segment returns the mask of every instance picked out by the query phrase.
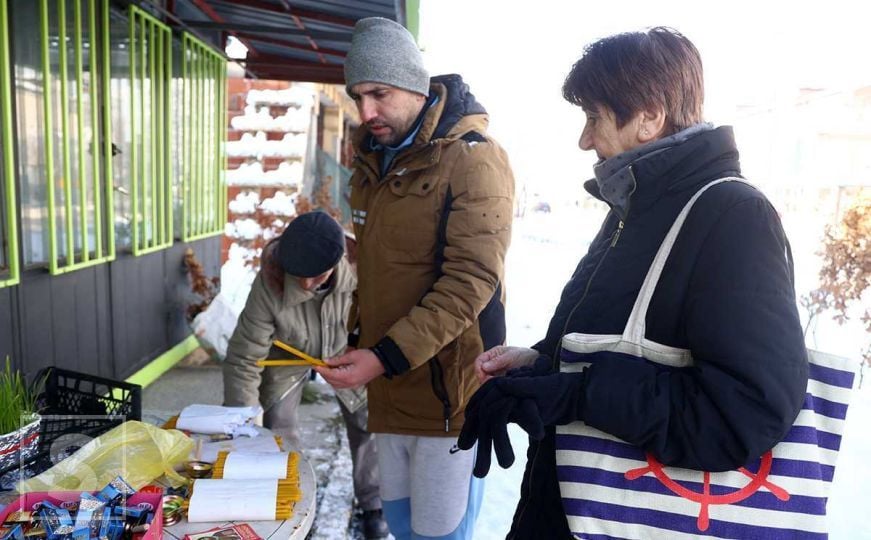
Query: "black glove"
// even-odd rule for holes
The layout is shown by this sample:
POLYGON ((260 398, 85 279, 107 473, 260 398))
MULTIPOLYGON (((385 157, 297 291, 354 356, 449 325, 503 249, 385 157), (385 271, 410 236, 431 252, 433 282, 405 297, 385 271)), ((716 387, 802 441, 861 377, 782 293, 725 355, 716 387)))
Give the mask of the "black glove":
POLYGON ((514 461, 514 455, 507 432, 507 423, 515 422, 535 440, 542 440, 545 426, 566 424, 582 418, 585 374, 579 373, 560 373, 531 377, 500 377, 489 380, 472 396, 465 412, 465 422, 460 434, 457 445, 460 449, 469 450, 478 442, 476 461, 473 474, 481 479, 488 473, 491 462, 491 447, 495 452, 499 466, 509 468, 514 461))

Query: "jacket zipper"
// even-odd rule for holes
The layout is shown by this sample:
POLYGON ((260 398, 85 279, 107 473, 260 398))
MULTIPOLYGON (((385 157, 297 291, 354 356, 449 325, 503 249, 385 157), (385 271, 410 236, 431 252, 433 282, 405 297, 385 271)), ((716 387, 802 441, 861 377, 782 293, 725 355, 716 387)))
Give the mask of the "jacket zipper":
POLYGON ((444 379, 443 367, 436 357, 429 360, 431 376, 431 381, 434 393, 441 402, 443 406, 443 413, 446 433, 450 431, 451 405, 444 379))
MULTIPOLYGON (((567 317, 561 334, 565 335, 572 316, 583 302, 588 294, 592 282, 610 250, 616 246, 624 228, 624 222, 620 220, 616 228, 612 234, 612 237, 608 247, 602 255, 597 263, 586 284, 581 297, 569 313, 567 317)), ((554 363, 552 367, 556 367, 561 346, 561 338, 555 347, 553 359, 554 363)))
MULTIPOLYGON (((572 309, 567 317, 561 335, 565 335, 572 316, 579 306, 582 304, 588 293, 592 282, 611 248, 615 247, 624 228, 624 222, 620 220, 614 232, 608 247, 598 261, 585 286, 584 291, 581 297, 572 309)), ((532 459, 532 465, 530 468, 529 487, 533 486, 533 475, 535 470, 535 466, 539 453, 538 447, 532 459)), ((556 368, 561 345, 561 338, 554 350, 553 362, 552 367, 556 368)), ((528 505, 528 498, 517 520, 518 524, 522 523, 523 517, 528 505)))
POLYGON ((613 238, 611 242, 610 247, 615 247, 619 239, 621 233, 624 228, 624 223, 621 219, 618 224, 618 226, 614 234, 613 233, 613 238))

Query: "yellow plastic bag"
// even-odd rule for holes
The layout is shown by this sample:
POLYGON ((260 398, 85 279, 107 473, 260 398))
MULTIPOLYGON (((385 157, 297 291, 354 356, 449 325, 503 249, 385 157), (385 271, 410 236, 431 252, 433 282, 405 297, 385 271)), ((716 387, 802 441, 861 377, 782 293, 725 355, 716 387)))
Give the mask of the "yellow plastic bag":
POLYGON ((165 474, 170 483, 175 487, 186 482, 173 468, 187 459, 194 445, 191 439, 178 430, 165 430, 152 425, 136 421, 129 421, 90 441, 69 457, 38 476, 21 482, 18 487, 19 492, 63 490, 93 491, 101 489, 118 475, 122 476, 132 487, 139 489, 165 474))

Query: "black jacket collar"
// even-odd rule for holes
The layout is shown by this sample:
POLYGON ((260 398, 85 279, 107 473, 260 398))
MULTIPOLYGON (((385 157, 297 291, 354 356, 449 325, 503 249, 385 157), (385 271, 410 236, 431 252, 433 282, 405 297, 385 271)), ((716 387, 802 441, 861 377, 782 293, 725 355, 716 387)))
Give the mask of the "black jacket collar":
MULTIPOLYGON (((732 127, 723 126, 701 133, 683 143, 652 155, 631 166, 636 182, 636 188, 630 197, 630 208, 627 218, 631 219, 632 215, 645 210, 657 201, 665 192, 690 190, 695 191, 705 183, 715 178, 740 175, 740 164, 732 127)), ((593 197, 604 201, 595 180, 589 180, 583 186, 593 197)))

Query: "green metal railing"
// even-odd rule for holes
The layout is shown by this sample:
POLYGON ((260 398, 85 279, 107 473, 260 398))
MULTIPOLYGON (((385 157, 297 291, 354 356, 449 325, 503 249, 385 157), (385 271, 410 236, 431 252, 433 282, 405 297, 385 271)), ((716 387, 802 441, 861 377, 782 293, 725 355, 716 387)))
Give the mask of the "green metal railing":
POLYGON ((144 11, 131 5, 129 14, 131 107, 132 140, 130 149, 131 161, 132 246, 134 255, 140 255, 169 247, 173 241, 172 226, 171 99, 170 82, 172 78, 172 37, 170 28, 144 11))
POLYGON ((2 170, 0 170, 0 200, 5 204, 5 208, 0 209, 0 217, 5 217, 5 223, 0 219, 0 280, 0 288, 19 283, 17 223, 15 209, 15 170, 13 156, 13 137, 11 95, 11 82, 8 17, 6 0, 0 0, 0 143, 2 147, 2 170))
POLYGON ((110 116, 107 77, 101 77, 101 69, 107 72, 109 64, 108 35, 108 0, 57 0, 55 9, 50 11, 48 0, 40 0, 40 33, 43 79, 44 134, 49 227, 49 267, 52 274, 58 274, 109 261, 114 259, 111 153, 111 125, 105 121, 100 131, 99 119, 101 115, 97 93, 98 81, 103 81, 102 118, 110 116), (84 119, 85 106, 83 96, 86 91, 83 48, 85 23, 88 30, 89 65, 87 92, 90 111, 90 148, 86 148, 86 135, 84 119), (55 170, 55 133, 53 123, 56 118, 60 123, 60 171, 55 170), (75 122, 70 121, 70 101, 74 90, 75 100, 75 122), (69 56, 72 51, 75 80, 69 80, 69 56), (50 16, 57 26, 56 45, 50 32, 50 16), (68 28, 67 7, 73 7, 73 28, 68 28), (82 5, 88 5, 88 22, 83 21, 82 5), (60 105, 58 109, 52 101, 57 89, 60 105), (86 162, 90 164, 91 178, 87 178, 86 162), (57 64, 57 76, 52 71, 52 60, 57 64), (103 151, 98 150, 101 137, 104 142, 103 151), (76 171, 72 166, 73 156, 76 160, 76 171), (58 223, 58 215, 63 217, 62 225, 58 223), (87 234, 90 227, 94 236, 87 234))
POLYGON ((227 194, 224 173, 226 166, 225 144, 226 128, 226 62, 224 57, 196 38, 186 33, 183 36, 182 72, 183 84, 183 140, 182 197, 183 201, 182 240, 190 241, 222 233, 226 222, 227 194))

